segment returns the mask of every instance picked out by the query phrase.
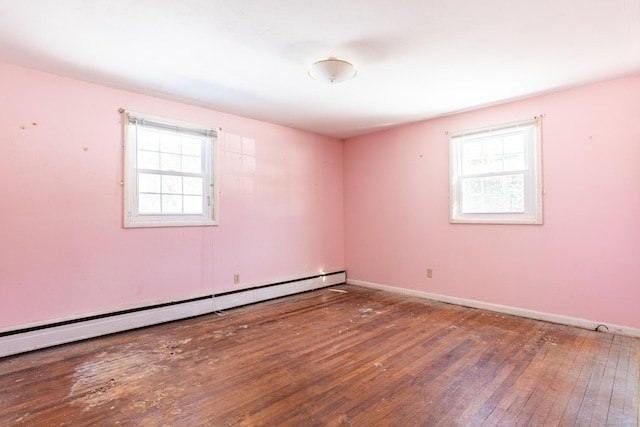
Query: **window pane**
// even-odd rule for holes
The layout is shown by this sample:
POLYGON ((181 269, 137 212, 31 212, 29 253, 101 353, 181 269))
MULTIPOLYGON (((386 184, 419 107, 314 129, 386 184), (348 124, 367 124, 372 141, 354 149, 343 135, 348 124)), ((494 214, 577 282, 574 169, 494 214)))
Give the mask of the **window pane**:
POLYGON ((183 177, 183 190, 184 194, 195 195, 199 195, 199 196, 203 195, 203 182, 202 178, 188 177, 183 177))
POLYGON ((470 139, 463 141, 463 153, 462 174, 467 175, 491 173, 497 173, 512 170, 525 170, 525 154, 524 154, 526 134, 524 130, 513 133, 486 138, 470 139))
POLYGON ((483 139, 482 149, 483 155, 488 156, 500 156, 502 153, 502 138, 498 137, 489 138, 483 139))
POLYGON ((153 169, 157 170, 160 166, 160 160, 159 153, 150 151, 142 150, 138 150, 137 167, 141 169, 153 169))
POLYGON ((140 213, 145 214, 152 214, 161 213, 161 205, 160 201, 161 199, 159 194, 139 194, 139 205, 138 209, 140 213))
POLYGON ((524 197, 522 193, 510 193, 505 195, 504 204, 504 212, 523 212, 525 207, 524 204, 524 197))
POLYGON ((525 143, 526 135, 523 133, 518 133, 505 136, 503 139, 505 163, 505 170, 525 170, 525 143))
POLYGON ((160 151, 164 153, 181 154, 181 145, 180 136, 173 134, 162 134, 160 142, 160 151))
POLYGON ((164 175, 162 178, 162 194, 175 194, 182 195, 182 177, 178 176, 171 176, 164 175))
POLYGON ((483 168, 482 173, 490 173, 501 172, 504 170, 503 159, 502 155, 491 155, 483 157, 483 168))
POLYGON ((472 139, 464 141, 463 146, 463 155, 466 157, 476 157, 481 156, 482 152, 482 141, 479 139, 472 139))
POLYGON ((473 140, 471 141, 467 141, 462 144, 463 150, 462 156, 463 162, 462 169, 464 174, 468 175, 471 174, 481 173, 483 171, 482 162, 482 144, 480 140, 473 140))
POLYGON ((141 128, 138 128, 137 133, 137 148, 143 150, 155 151, 159 151, 159 137, 158 133, 141 128))
POLYGON ((517 134, 508 135, 503 138, 504 150, 505 153, 523 153, 524 151, 525 140, 525 136, 522 132, 517 134))
POLYGON ((162 213, 182 213, 182 196, 176 195, 168 195, 162 194, 162 213))
POLYGON ((199 196, 183 196, 184 209, 184 213, 188 213, 203 214, 203 198, 199 196))
POLYGON ((523 212, 525 209, 524 196, 525 192, 524 175, 511 175, 505 177, 505 187, 504 210, 506 212, 523 212))
POLYGON ((524 174, 499 176, 467 179, 463 179, 463 187, 462 210, 465 213, 500 213, 523 212, 525 207, 524 204, 524 174))
POLYGON ((502 197, 499 195, 484 195, 482 202, 483 206, 482 211, 485 212, 489 212, 493 213, 498 212, 502 212, 502 197))
POLYGON ((502 194, 503 188, 503 182, 502 177, 487 177, 482 180, 483 190, 481 191, 485 194, 489 194, 493 195, 498 194, 498 195, 502 194))
POLYGON ((473 178, 471 179, 467 179, 463 180, 463 191, 465 195, 474 195, 482 193, 482 179, 478 178, 473 178))
POLYGON ((507 193, 524 193, 524 177, 521 173, 517 175, 509 175, 504 177, 505 180, 506 190, 507 193))
POLYGON ((182 153, 183 155, 200 157, 202 150, 202 139, 183 137, 182 142, 182 153))
POLYGON ((138 186, 139 192, 144 193, 161 193, 160 182, 160 176, 153 174, 148 174, 141 173, 139 176, 138 186))
POLYGON ((181 156, 176 154, 172 154, 160 153, 160 170, 180 172, 181 170, 181 156))
POLYGON ((188 156, 182 156, 182 171, 188 173, 202 173, 202 162, 200 157, 188 156))
POLYGON ((524 153, 511 153, 505 154, 504 161, 504 171, 522 170, 526 169, 525 168, 525 158, 524 153))
POLYGON ((462 201, 464 212, 469 213, 475 213, 482 212, 482 195, 467 195, 465 194, 462 201))

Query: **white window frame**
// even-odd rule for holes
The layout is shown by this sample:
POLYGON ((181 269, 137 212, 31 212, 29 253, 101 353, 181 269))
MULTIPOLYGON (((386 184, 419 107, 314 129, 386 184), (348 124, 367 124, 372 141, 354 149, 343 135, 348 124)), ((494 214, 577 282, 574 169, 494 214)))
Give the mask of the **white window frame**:
MULTIPOLYGON (((219 224, 219 194, 218 153, 217 130, 211 127, 167 119, 129 111, 123 111, 124 137, 124 228, 151 227, 204 226, 214 226, 219 224), (142 127, 159 131, 178 134, 184 133, 203 137, 202 170, 198 177, 203 177, 203 214, 179 213, 140 213, 138 208, 139 194, 139 176, 141 169, 138 168, 137 128, 142 127)), ((162 171, 158 169, 157 173, 163 175, 171 175, 186 176, 180 172, 162 171)))
MULTIPOLYGON (((541 133, 541 117, 537 116, 530 119, 483 128, 449 133, 450 161, 450 223, 509 224, 543 224, 542 148, 541 133), (465 212, 462 205, 464 189, 462 183, 463 179, 471 177, 471 175, 464 175, 462 146, 465 142, 493 136, 505 135, 511 133, 522 133, 526 135, 525 142, 525 165, 523 170, 515 171, 524 176, 524 212, 493 212, 473 213, 465 212)), ((482 173, 483 177, 498 176, 506 172, 482 173)))

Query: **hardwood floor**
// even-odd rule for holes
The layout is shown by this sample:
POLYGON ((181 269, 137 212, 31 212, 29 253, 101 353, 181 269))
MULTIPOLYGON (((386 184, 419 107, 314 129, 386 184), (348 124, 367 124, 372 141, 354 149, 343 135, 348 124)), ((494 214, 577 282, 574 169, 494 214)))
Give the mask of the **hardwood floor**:
POLYGON ((0 359, 0 425, 51 426, 58 425, 226 426, 638 426, 638 403, 640 364, 640 340, 381 292, 347 285, 342 285, 209 315, 0 359))

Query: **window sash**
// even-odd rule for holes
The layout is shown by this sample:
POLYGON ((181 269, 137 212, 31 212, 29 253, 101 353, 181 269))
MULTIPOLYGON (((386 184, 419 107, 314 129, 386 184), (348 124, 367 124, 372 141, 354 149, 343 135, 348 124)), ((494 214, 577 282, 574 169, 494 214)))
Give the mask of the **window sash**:
MULTIPOLYGON (((217 225, 217 175, 215 171, 217 133, 215 129, 200 126, 160 119, 134 113, 125 113, 125 227, 183 226, 196 225, 217 225), (142 149, 139 132, 143 129, 159 135, 156 147, 149 148, 148 143, 142 149), (139 167, 140 152, 155 153, 158 157, 157 164, 143 162, 145 167, 139 167), (171 151, 172 147, 166 148, 167 141, 162 139, 162 135, 172 135, 189 138, 175 140, 177 151, 171 151), (162 155, 177 156, 177 163, 163 166, 162 155), (199 140, 200 147, 195 149, 195 145, 191 144, 185 148, 191 138, 199 140), (145 206, 141 205, 143 199, 149 203, 145 206), (185 167, 185 159, 189 162, 185 167)), ((155 143, 152 137, 151 146, 155 143)))
POLYGON ((453 224, 457 222, 496 223, 542 223, 542 214, 540 120, 536 118, 489 127, 450 133, 450 178, 450 220, 453 224), (506 176, 522 176, 522 191, 516 193, 505 191, 504 187, 495 193, 493 209, 489 208, 485 209, 486 202, 491 200, 492 195, 484 192, 484 188, 478 193, 465 192, 465 184, 474 179, 500 178, 506 176), (464 149, 476 156, 470 158, 481 163, 485 158, 491 163, 492 152, 481 144, 474 152, 464 143, 481 143, 500 139, 500 152, 492 156, 499 160, 486 168, 490 169, 502 161, 502 170, 482 170, 482 167, 472 167, 472 172, 468 172, 469 157, 464 158, 464 149), (505 138, 516 135, 523 135, 523 168, 515 168, 507 167, 505 158, 512 153, 519 153, 519 151, 506 151, 505 138), (509 209, 509 196, 516 200, 522 198, 522 209, 509 209), (474 200, 477 204, 468 206, 474 200), (502 197, 498 203, 498 196, 502 197))

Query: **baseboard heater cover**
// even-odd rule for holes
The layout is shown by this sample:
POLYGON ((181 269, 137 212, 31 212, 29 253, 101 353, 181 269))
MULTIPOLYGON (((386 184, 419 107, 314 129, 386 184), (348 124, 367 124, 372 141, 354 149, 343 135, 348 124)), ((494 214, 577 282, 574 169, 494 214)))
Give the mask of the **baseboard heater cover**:
POLYGON ((12 355, 52 346, 176 320, 184 319, 267 300, 344 283, 346 282, 346 271, 334 272, 253 287, 212 294, 181 301, 175 301, 151 306, 95 315, 47 324, 0 332, 0 357, 12 355))

